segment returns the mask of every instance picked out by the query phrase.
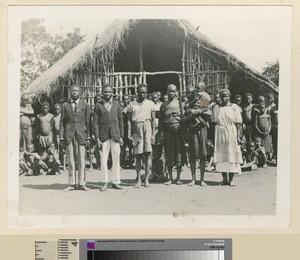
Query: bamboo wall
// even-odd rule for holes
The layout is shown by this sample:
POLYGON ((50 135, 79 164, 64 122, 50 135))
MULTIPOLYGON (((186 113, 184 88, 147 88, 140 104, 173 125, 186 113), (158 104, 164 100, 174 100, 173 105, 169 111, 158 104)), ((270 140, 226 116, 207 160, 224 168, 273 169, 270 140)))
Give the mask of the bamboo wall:
POLYGON ((114 51, 111 49, 100 50, 102 51, 94 57, 89 57, 86 63, 80 66, 78 70, 74 72, 74 74, 72 78, 68 84, 61 84, 63 91, 64 99, 70 98, 69 86, 75 83, 81 86, 81 98, 87 102, 88 102, 90 106, 94 105, 94 98, 96 94, 102 94, 102 86, 108 83, 112 84, 113 88, 113 93, 114 97, 122 98, 124 94, 132 95, 136 94, 137 90, 137 85, 140 83, 146 83, 146 76, 145 72, 138 72, 134 73, 124 72, 114 72, 114 51))
POLYGON ((75 82, 81 86, 81 97, 87 102, 91 105, 94 105, 94 98, 96 94, 102 94, 102 86, 105 84, 110 83, 114 84, 114 77, 110 75, 114 74, 114 50, 110 48, 103 48, 99 53, 89 57, 86 63, 81 66, 79 71, 75 75, 75 82))
POLYGON ((94 103, 94 98, 96 94, 101 94, 103 85, 109 83, 113 85, 113 91, 114 97, 122 98, 123 94, 134 95, 137 91, 137 85, 140 83, 147 83, 147 75, 167 74, 174 73, 178 75, 180 84, 179 89, 180 94, 186 91, 186 88, 189 84, 195 86, 204 81, 206 85, 206 90, 215 93, 219 92, 220 89, 224 88, 228 88, 228 82, 229 80, 228 73, 216 59, 208 54, 205 53, 199 44, 186 40, 183 42, 182 57, 182 71, 151 72, 114 72, 114 50, 110 48, 103 49, 93 56, 88 57, 87 61, 83 64, 79 66, 78 70, 70 77, 69 82, 65 82, 60 86, 64 86, 62 93, 66 99, 66 95, 70 98, 70 94, 68 86, 75 83, 79 84, 82 88, 82 93, 81 97, 92 106, 94 103))
POLYGON ((221 89, 229 87, 229 82, 228 71, 224 69, 220 63, 212 56, 205 54, 205 51, 201 48, 200 44, 196 44, 187 40, 183 41, 182 62, 182 72, 180 88, 181 93, 186 91, 186 87, 189 85, 197 86, 200 82, 204 82, 206 85, 206 90, 215 93, 219 92, 221 89))

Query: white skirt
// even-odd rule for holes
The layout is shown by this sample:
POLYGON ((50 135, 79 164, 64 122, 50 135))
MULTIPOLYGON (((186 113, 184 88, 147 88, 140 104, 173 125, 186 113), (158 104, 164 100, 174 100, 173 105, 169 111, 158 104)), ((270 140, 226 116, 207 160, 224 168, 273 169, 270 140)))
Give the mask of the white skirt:
POLYGON ((220 172, 224 172, 228 173, 226 172, 241 174, 241 168, 239 163, 220 162, 217 162, 216 165, 216 171, 220 172))

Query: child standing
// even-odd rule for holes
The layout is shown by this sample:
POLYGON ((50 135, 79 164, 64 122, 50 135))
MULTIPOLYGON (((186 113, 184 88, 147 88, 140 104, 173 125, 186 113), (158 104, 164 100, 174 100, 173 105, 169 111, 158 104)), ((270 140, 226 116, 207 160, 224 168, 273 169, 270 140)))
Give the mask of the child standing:
MULTIPOLYGON (((239 94, 237 94, 234 96, 233 103, 237 104, 239 110, 241 114, 241 118, 243 115, 243 111, 241 107, 242 100, 242 96, 239 94)), ((240 124, 236 125, 237 129, 238 127, 241 134, 243 132, 243 128, 242 124, 240 124)), ((241 135, 240 138, 239 143, 241 143, 243 139, 243 135, 241 135)))
POLYGON ((32 124, 30 118, 34 115, 34 111, 30 103, 30 98, 28 94, 24 94, 21 96, 20 109, 20 140, 19 138, 20 144, 20 148, 22 148, 24 152, 25 151, 28 144, 32 143, 32 124))
POLYGON ((273 153, 272 146, 270 137, 271 125, 271 120, 270 115, 266 113, 265 105, 262 102, 259 106, 259 110, 260 112, 255 117, 255 136, 261 138, 261 144, 264 148, 268 159, 269 161, 271 159, 272 151, 273 153))
POLYGON ((278 107, 275 103, 275 98, 273 93, 270 93, 267 95, 268 99, 268 106, 266 109, 268 114, 270 115, 271 119, 272 126, 271 131, 271 135, 273 150, 274 152, 273 157, 276 161, 277 163, 277 159, 278 133, 278 107))
POLYGON ((247 143, 245 139, 242 139, 240 146, 240 148, 242 156, 243 164, 246 164, 247 163, 246 159, 247 155, 247 143))
POLYGON ((243 115, 243 123, 244 135, 246 139, 246 140, 248 143, 251 139, 252 141, 253 127, 253 113, 254 105, 252 104, 253 98, 251 93, 247 93, 245 96, 246 102, 246 106, 244 107, 242 115, 243 115))
POLYGON ((59 133, 59 129, 61 114, 61 105, 58 103, 57 102, 54 106, 54 113, 53 124, 53 128, 54 142, 56 150, 58 153, 59 155, 60 140, 59 133))
POLYGON ((93 171, 93 162, 95 158, 95 136, 91 133, 93 132, 92 129, 94 118, 94 105, 91 106, 90 119, 90 134, 91 139, 90 143, 86 144, 86 159, 89 163, 89 171, 93 171))
POLYGON ((53 143, 53 134, 54 116, 50 113, 48 112, 50 108, 50 106, 48 102, 43 102, 42 105, 42 113, 37 115, 38 134, 39 152, 41 156, 45 151, 48 146, 53 143))
POLYGON ((207 159, 208 163, 205 169, 205 170, 210 172, 211 171, 215 169, 213 161, 214 150, 214 146, 212 141, 211 140, 207 140, 206 144, 207 154, 207 159))

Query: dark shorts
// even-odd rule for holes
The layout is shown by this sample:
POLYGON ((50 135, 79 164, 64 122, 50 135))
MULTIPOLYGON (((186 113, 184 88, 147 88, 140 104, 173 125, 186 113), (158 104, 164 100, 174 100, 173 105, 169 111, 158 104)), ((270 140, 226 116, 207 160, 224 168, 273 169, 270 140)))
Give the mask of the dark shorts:
POLYGON ((166 165, 169 166, 182 166, 184 163, 184 156, 185 154, 184 143, 180 133, 172 133, 165 131, 164 134, 164 147, 165 151, 166 165))
POLYGON ((196 129, 189 128, 188 131, 188 139, 190 155, 190 160, 202 159, 206 157, 207 155, 206 143, 207 141, 207 126, 203 126, 202 128, 196 129))

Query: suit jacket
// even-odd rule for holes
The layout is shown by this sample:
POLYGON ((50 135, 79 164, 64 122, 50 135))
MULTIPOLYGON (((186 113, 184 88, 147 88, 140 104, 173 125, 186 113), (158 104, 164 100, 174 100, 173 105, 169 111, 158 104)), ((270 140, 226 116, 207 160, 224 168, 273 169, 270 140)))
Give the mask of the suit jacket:
POLYGON ((60 127, 60 139, 64 139, 65 144, 67 145, 74 139, 76 134, 77 134, 79 145, 85 145, 87 139, 89 139, 90 109, 89 105, 85 101, 79 100, 77 108, 76 113, 74 113, 73 108, 71 102, 67 102, 63 103, 61 112, 60 127))
POLYGON ((93 125, 94 133, 95 137, 100 139, 101 142, 106 142, 109 138, 116 142, 120 142, 120 137, 123 137, 124 131, 123 123, 122 110, 120 105, 118 101, 113 100, 111 108, 109 112, 104 105, 103 101, 95 105, 94 114, 94 120, 93 125))

